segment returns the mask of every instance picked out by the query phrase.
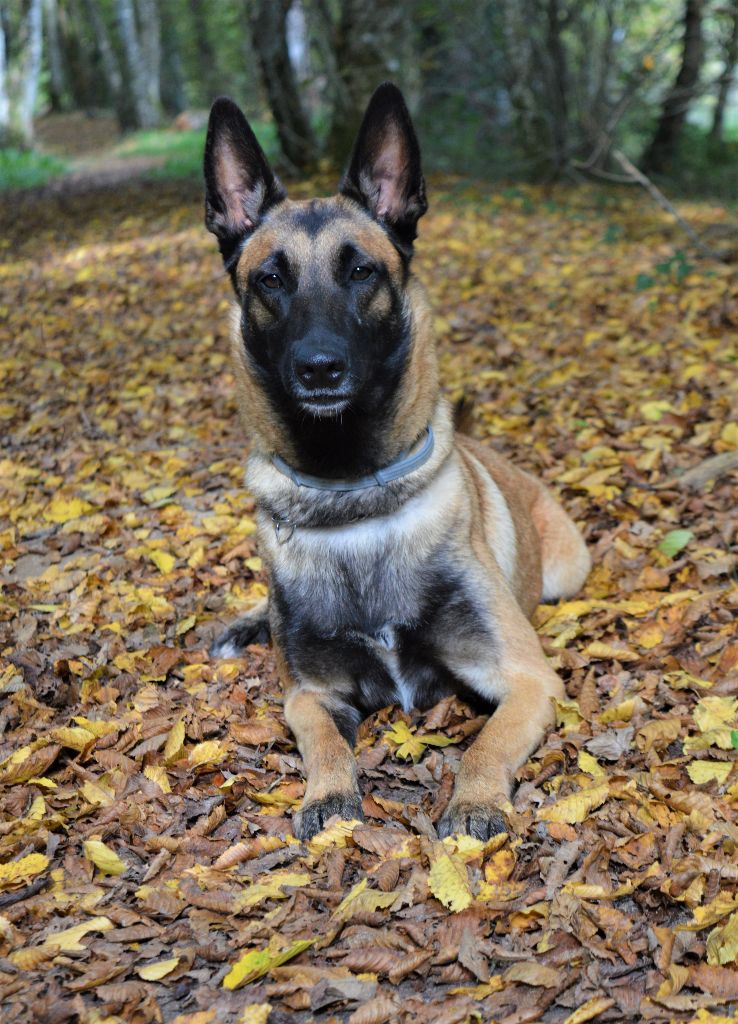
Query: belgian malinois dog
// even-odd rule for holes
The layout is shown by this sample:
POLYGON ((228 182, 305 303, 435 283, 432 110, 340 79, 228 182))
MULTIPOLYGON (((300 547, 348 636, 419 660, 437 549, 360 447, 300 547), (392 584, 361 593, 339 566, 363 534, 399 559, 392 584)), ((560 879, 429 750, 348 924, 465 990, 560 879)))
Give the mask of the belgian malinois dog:
POLYGON ((306 792, 293 826, 298 837, 311 838, 333 816, 362 818, 353 745, 357 726, 366 716, 393 702, 424 708, 453 692, 495 711, 461 761, 453 797, 438 825, 439 836, 465 832, 484 840, 507 827, 500 808, 509 798, 514 772, 537 746, 553 718, 552 698, 563 695, 562 682, 548 664, 528 618, 539 601, 574 595, 584 581, 591 563, 578 529, 540 482, 454 428, 448 402, 440 395, 435 342, 425 293, 410 270, 417 223, 428 207, 417 139, 400 91, 386 83, 371 98, 338 196, 290 202, 238 106, 223 97, 212 106, 205 152, 206 225, 216 236, 238 300, 233 319, 232 346, 241 410, 251 440, 246 479, 257 505, 259 539, 270 581, 270 598, 235 622, 213 643, 212 654, 234 657, 252 642, 272 638, 285 690, 285 716, 306 766, 306 792))

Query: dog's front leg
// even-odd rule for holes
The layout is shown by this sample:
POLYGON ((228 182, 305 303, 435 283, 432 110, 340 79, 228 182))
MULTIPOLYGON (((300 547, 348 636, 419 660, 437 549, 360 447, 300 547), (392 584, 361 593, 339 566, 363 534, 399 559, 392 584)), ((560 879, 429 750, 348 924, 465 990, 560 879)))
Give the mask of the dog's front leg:
POLYGON ((328 820, 337 814, 343 820, 363 819, 360 794, 358 790, 356 764, 352 749, 340 732, 331 714, 325 707, 326 697, 318 691, 294 684, 287 695, 285 703, 285 718, 294 735, 303 760, 307 777, 305 795, 301 809, 293 818, 293 829, 298 838, 309 839, 324 828, 328 820))
POLYGON ((521 611, 516 606, 507 608, 503 617, 496 622, 495 632, 501 647, 486 665, 478 664, 470 671, 468 664, 458 672, 472 688, 498 705, 475 742, 462 757, 451 802, 438 825, 438 834, 442 837, 465 832, 484 841, 508 828, 500 808, 510 797, 514 773, 540 744, 546 731, 554 722, 553 698, 564 696, 563 684, 546 660, 535 631, 521 611))

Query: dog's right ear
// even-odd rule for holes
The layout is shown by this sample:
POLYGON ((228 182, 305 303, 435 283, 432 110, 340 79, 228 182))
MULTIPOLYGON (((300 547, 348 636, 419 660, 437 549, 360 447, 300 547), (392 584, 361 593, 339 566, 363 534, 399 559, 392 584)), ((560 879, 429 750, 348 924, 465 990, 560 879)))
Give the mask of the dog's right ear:
POLYGON ((233 270, 242 241, 256 228, 268 209, 280 202, 286 197, 286 191, 272 170, 247 120, 237 105, 230 98, 222 97, 215 100, 210 113, 204 156, 204 172, 206 188, 205 209, 206 228, 216 235, 227 271, 233 270))

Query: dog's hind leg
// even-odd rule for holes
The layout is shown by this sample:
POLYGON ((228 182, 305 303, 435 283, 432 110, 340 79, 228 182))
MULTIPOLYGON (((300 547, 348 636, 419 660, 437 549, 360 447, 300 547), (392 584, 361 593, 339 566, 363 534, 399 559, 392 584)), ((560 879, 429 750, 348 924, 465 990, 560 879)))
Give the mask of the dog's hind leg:
POLYGON ((237 619, 213 640, 209 649, 210 654, 215 657, 230 658, 239 657, 248 646, 253 643, 265 644, 270 640, 270 628, 268 616, 268 600, 264 598, 245 614, 237 619))
POLYGON ((321 694, 311 689, 293 685, 285 701, 285 718, 294 735, 305 766, 307 781, 302 808, 293 817, 293 829, 298 838, 309 839, 323 829, 331 817, 336 816, 344 820, 363 819, 360 795, 357 784, 356 762, 352 751, 323 702, 321 694))
POLYGON ((591 568, 591 559, 583 538, 577 526, 546 488, 536 481, 538 485, 538 494, 531 509, 531 516, 540 540, 543 584, 541 600, 545 601, 572 597, 580 590, 591 568))
POLYGON ((448 664, 466 684, 486 698, 496 702, 497 707, 474 743, 462 757, 451 802, 437 826, 439 837, 465 832, 485 841, 496 833, 507 830, 505 819, 499 807, 509 800, 514 773, 537 747, 554 720, 552 698, 560 698, 565 693, 562 682, 547 662, 533 628, 513 600, 498 603, 499 615, 494 625, 495 649, 481 648, 475 663, 449 660, 448 664))

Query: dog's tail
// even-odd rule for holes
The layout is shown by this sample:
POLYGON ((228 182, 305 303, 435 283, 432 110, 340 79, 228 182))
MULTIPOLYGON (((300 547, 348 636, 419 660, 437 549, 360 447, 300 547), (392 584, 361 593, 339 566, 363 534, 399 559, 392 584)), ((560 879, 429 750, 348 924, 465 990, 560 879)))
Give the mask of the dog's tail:
POLYGON ((473 412, 473 403, 471 399, 462 394, 454 403, 453 410, 453 415, 454 429, 458 432, 471 436, 473 432, 474 421, 473 412))

